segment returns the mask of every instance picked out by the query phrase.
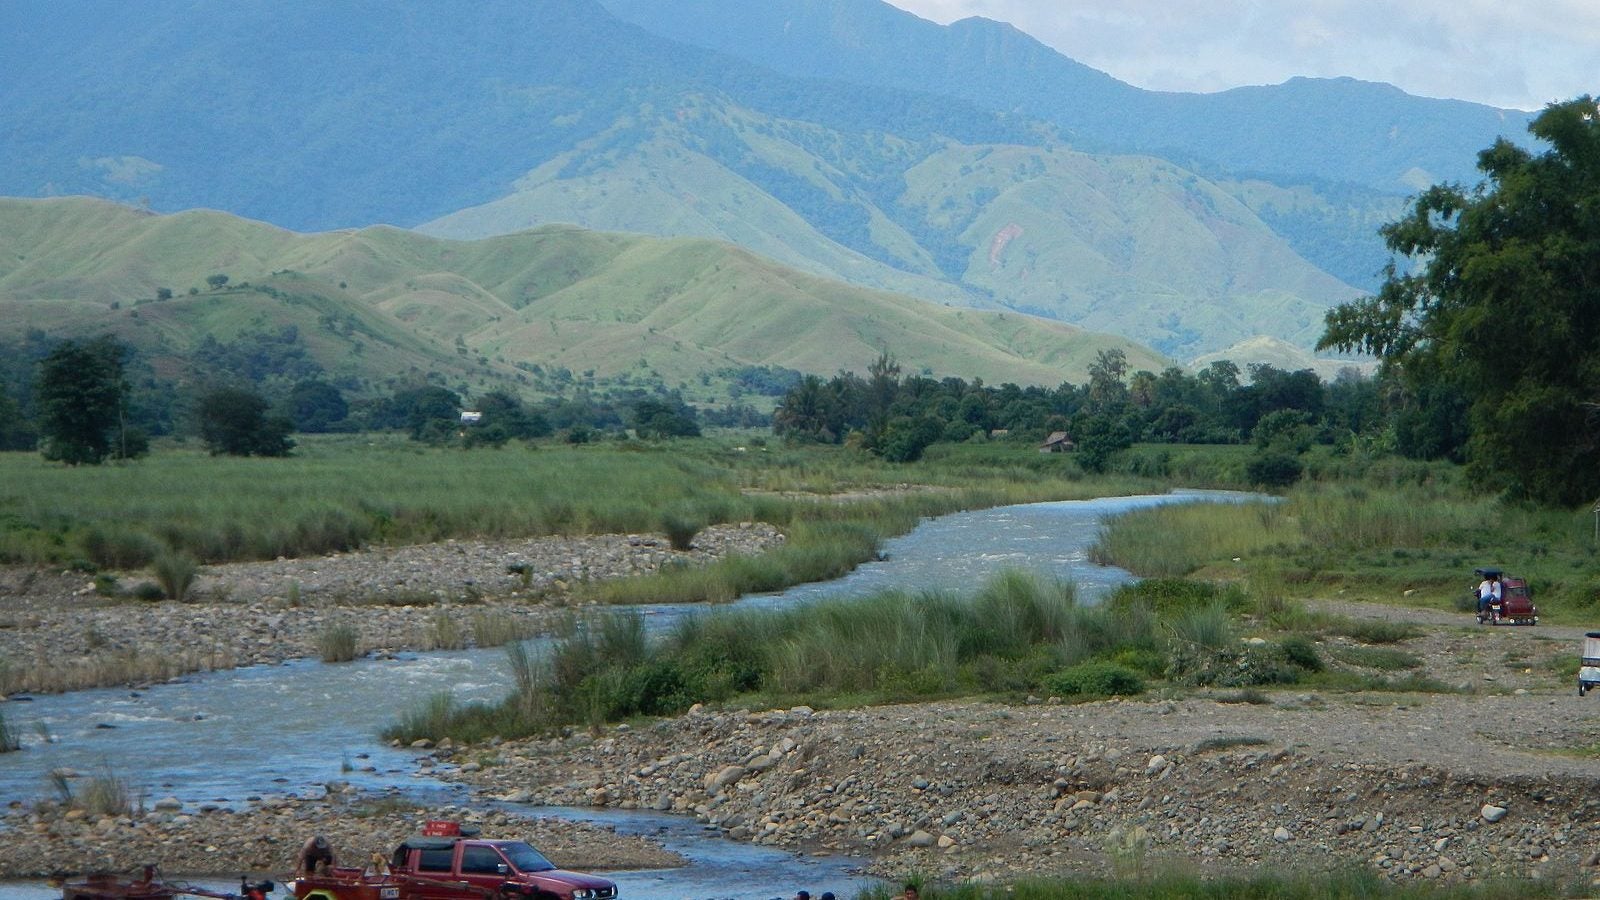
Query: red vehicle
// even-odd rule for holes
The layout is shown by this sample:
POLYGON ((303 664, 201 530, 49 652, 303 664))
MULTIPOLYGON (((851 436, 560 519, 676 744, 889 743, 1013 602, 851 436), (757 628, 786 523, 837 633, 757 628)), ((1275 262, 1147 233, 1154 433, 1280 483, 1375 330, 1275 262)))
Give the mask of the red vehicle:
POLYGON ((385 873, 338 866, 327 872, 298 879, 294 884, 295 900, 469 900, 527 898, 538 900, 612 900, 618 896, 617 884, 606 878, 559 869, 528 843, 515 840, 485 840, 453 823, 430 822, 424 834, 406 839, 394 850, 385 873))
POLYGON ((1477 620, 1479 624, 1535 625, 1538 621, 1537 607, 1533 604, 1526 579, 1505 575, 1497 568, 1481 568, 1474 571, 1480 579, 1499 581, 1501 588, 1501 600, 1484 607, 1478 604, 1478 589, 1475 585, 1470 591, 1474 605, 1478 607, 1477 620))

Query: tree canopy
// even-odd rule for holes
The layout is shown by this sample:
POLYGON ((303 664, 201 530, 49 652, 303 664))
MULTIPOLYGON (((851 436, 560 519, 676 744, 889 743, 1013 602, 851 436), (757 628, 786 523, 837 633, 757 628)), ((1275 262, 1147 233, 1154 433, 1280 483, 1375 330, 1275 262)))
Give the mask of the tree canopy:
POLYGON ((88 341, 67 340, 55 347, 40 363, 36 388, 45 458, 73 465, 100 463, 113 454, 124 455, 114 437, 123 432, 122 412, 127 390, 124 374, 125 346, 110 336, 88 341))
POLYGON ((286 417, 268 415, 269 403, 253 391, 235 388, 221 388, 208 393, 199 401, 198 412, 201 434, 209 451, 214 455, 281 457, 288 455, 296 443, 289 436, 294 424, 286 417))
POLYGON ((1478 156, 1486 180, 1470 190, 1457 185, 1435 185, 1415 198, 1405 216, 1382 229, 1389 250, 1416 262, 1404 272, 1391 263, 1379 293, 1331 310, 1320 346, 1374 352, 1416 396, 1435 402, 1459 394, 1468 416, 1467 458, 1471 475, 1481 484, 1534 500, 1570 504, 1594 499, 1600 492, 1600 115, 1593 97, 1587 96, 1547 107, 1528 127, 1545 149, 1534 154, 1502 138, 1478 156))

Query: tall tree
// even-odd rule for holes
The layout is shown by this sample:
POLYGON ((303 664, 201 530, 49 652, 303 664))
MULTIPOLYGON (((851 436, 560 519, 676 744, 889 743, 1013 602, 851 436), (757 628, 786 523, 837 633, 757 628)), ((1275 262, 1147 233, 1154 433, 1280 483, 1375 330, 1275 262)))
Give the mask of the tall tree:
POLYGON ((67 340, 55 347, 40 363, 36 387, 43 441, 41 447, 45 457, 72 465, 99 464, 119 450, 122 436, 127 433, 123 415, 127 389, 124 373, 125 346, 109 335, 87 341, 67 340))
POLYGON ((1568 503, 1591 500, 1600 492, 1600 112, 1593 97, 1585 96, 1546 108, 1528 128, 1546 149, 1536 155, 1502 139, 1479 155, 1479 168, 1487 178, 1474 190, 1438 184, 1417 197, 1404 217, 1382 229, 1390 250, 1419 262, 1414 270, 1400 272, 1392 263, 1379 294, 1331 310, 1319 346, 1372 351, 1409 381, 1414 392, 1453 387, 1466 399, 1470 424, 1468 471, 1482 484, 1538 500, 1568 503))
POLYGON ((267 415, 269 404, 265 399, 251 391, 233 388, 223 388, 209 392, 199 401, 198 412, 202 438, 212 454, 277 457, 287 456, 296 443, 288 436, 294 425, 287 417, 267 415))

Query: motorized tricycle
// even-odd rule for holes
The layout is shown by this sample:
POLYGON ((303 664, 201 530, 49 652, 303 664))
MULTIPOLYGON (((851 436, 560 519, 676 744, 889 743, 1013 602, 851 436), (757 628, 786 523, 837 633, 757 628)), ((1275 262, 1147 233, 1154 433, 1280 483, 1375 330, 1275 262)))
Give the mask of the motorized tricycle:
POLYGON ((1499 568, 1475 568, 1475 573, 1480 580, 1498 584, 1499 596, 1486 603, 1481 600, 1479 590, 1476 585, 1468 590, 1477 611, 1478 624, 1503 625, 1535 625, 1538 621, 1538 611, 1531 598, 1531 591, 1525 578, 1506 575, 1499 568))

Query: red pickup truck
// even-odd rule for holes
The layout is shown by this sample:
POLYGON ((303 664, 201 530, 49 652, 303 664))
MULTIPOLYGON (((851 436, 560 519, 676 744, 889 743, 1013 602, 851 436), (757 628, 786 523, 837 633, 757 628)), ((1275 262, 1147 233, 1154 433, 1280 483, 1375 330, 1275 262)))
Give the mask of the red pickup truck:
POLYGON ((299 879, 294 884, 295 900, 505 900, 527 898, 538 900, 613 900, 619 896, 616 884, 605 878, 559 869, 527 842, 512 840, 484 840, 464 833, 452 823, 430 823, 426 834, 405 839, 394 851, 385 872, 342 867, 299 879))

